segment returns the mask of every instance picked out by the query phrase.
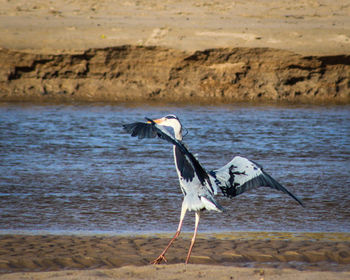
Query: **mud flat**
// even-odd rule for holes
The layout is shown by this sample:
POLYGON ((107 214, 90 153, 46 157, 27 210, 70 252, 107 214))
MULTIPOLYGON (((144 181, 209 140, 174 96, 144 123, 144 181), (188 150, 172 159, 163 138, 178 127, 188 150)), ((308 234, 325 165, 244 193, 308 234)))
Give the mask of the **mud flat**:
POLYGON ((4 1, 0 14, 0 102, 14 101, 75 102, 167 102, 222 103, 242 101, 255 102, 334 103, 348 104, 350 99, 350 4, 346 1, 256 1, 170 1, 97 1, 93 0, 51 1, 4 1))
POLYGON ((350 275, 350 235, 345 233, 298 233, 235 232, 218 234, 200 234, 190 261, 191 265, 185 266, 183 262, 190 242, 191 234, 186 234, 176 242, 167 255, 168 265, 153 266, 149 264, 169 241, 170 234, 137 235, 119 236, 95 235, 0 235, 0 279, 72 279, 89 277, 89 279, 121 278, 136 279, 188 279, 187 277, 210 279, 215 275, 219 279, 230 279, 230 275, 237 279, 260 279, 266 277, 266 279, 347 279, 350 275))

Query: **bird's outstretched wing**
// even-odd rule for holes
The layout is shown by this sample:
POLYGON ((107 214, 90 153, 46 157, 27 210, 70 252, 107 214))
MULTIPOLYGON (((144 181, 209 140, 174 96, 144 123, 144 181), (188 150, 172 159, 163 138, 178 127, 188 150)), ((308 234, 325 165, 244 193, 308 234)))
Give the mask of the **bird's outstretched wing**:
POLYGON ((123 128, 134 137, 138 136, 139 139, 146 138, 159 138, 167 141, 171 143, 176 146, 176 151, 177 155, 178 165, 181 175, 184 179, 188 181, 192 181, 195 175, 195 173, 202 184, 204 186, 206 181, 212 191, 211 182, 207 173, 198 161, 193 155, 186 147, 183 142, 178 140, 162 126, 155 123, 153 120, 146 118, 148 121, 147 123, 137 122, 123 125, 123 128))
POLYGON ((131 134, 131 136, 136 137, 136 135, 139 139, 148 138, 155 138, 157 137, 167 141, 175 145, 177 141, 167 130, 162 127, 157 125, 153 120, 146 118, 148 121, 147 123, 139 122, 137 122, 129 124, 124 124, 123 127, 127 132, 131 134))
POLYGON ((261 186, 264 187, 268 187, 279 190, 289 195, 294 199, 301 205, 303 206, 303 202, 299 199, 274 179, 268 174, 264 172, 262 166, 247 159, 239 156, 235 156, 228 164, 217 170, 210 171, 209 174, 214 178, 215 182, 220 188, 225 196, 229 197, 233 197, 253 188, 261 186))

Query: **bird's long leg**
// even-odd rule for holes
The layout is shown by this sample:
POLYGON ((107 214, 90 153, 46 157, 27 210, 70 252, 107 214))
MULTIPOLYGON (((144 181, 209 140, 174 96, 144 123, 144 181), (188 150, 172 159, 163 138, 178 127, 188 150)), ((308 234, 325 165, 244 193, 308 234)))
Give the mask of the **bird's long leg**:
POLYGON ((174 236, 170 241, 166 248, 163 251, 155 260, 150 263, 152 264, 160 264, 162 261, 167 262, 165 255, 167 251, 170 247, 172 244, 180 234, 183 222, 187 209, 183 202, 181 212, 180 219, 179 223, 178 228, 174 236))
POLYGON ((189 261, 193 246, 194 246, 195 241, 197 233, 200 217, 200 212, 196 212, 195 215, 195 227, 194 234, 192 238, 191 243, 186 260, 186 262, 184 263, 188 264, 188 260, 189 261))

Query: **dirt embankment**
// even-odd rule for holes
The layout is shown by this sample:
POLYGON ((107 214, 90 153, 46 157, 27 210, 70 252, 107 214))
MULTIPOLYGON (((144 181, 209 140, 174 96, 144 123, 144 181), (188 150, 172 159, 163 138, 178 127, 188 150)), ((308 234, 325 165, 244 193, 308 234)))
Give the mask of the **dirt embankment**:
POLYGON ((92 49, 72 54, 45 54, 15 51, 0 49, 0 101, 62 101, 66 102, 83 101, 94 102, 98 101, 117 102, 143 101, 176 102, 205 102, 268 101, 277 101, 319 103, 350 103, 350 55, 324 56, 303 56, 288 51, 266 48, 221 48, 190 52, 160 47, 124 45, 124 46, 92 49))

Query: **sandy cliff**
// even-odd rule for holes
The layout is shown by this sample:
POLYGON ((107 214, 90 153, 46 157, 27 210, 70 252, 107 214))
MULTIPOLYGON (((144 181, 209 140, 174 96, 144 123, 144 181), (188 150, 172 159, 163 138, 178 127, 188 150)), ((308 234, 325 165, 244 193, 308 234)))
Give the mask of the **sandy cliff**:
POLYGON ((120 102, 137 101, 196 102, 273 101, 284 101, 320 103, 327 102, 346 103, 350 101, 350 55, 322 56, 303 56, 287 51, 265 48, 226 48, 210 49, 191 53, 167 48, 134 46, 127 45, 100 49, 91 49, 73 54, 42 54, 5 50, 0 50, 0 101, 99 101, 120 102))

